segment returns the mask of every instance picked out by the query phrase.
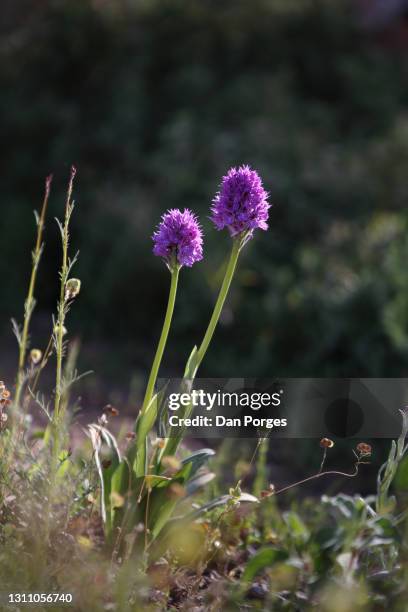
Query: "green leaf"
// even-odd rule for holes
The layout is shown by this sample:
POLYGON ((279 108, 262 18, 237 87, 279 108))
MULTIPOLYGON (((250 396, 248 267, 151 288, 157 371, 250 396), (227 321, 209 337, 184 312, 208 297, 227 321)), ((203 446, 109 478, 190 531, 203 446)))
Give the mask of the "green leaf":
POLYGON ((109 533, 112 522, 111 504, 110 503, 112 487, 112 478, 121 460, 120 454, 116 440, 112 434, 105 428, 97 424, 92 424, 88 426, 88 434, 91 440, 93 448, 95 462, 101 486, 101 517, 109 533), (104 442, 111 451, 111 455, 109 467, 103 467, 100 454, 104 442))
POLYGON ((395 484, 398 490, 408 490, 408 456, 400 463, 395 479, 395 484))
POLYGON ((290 534, 293 539, 294 540, 299 543, 305 543, 309 538, 310 534, 307 528, 299 516, 294 512, 286 512, 283 516, 285 522, 289 529, 290 534))
POLYGON ((239 496, 235 497, 231 495, 224 495, 214 499, 200 507, 188 514, 185 518, 192 520, 199 517, 200 515, 208 512, 216 508, 221 506, 225 506, 233 500, 240 503, 259 503, 258 498, 248 493, 241 493, 239 496))
POLYGON ((143 413, 140 413, 136 423, 136 455, 133 464, 133 468, 137 477, 144 476, 147 472, 147 437, 151 430, 152 430, 156 420, 158 411, 158 394, 156 393, 152 398, 143 413))
POLYGON ((264 548, 255 554, 248 562, 243 573, 241 580, 246 583, 250 583, 254 578, 257 575, 266 568, 271 566, 278 562, 285 561, 288 557, 288 553, 284 550, 272 548, 264 548))
POLYGON ((199 489, 205 486, 215 478, 215 473, 209 472, 200 475, 188 481, 186 488, 186 492, 188 496, 192 495, 199 489))
POLYGON ((208 448, 204 448, 197 451, 182 460, 182 465, 192 465, 188 476, 192 477, 210 458, 214 457, 216 453, 213 449, 208 448))
POLYGON ((190 355, 186 364, 184 374, 184 378, 192 378, 195 376, 195 372, 197 365, 197 350, 198 352, 197 346, 194 346, 194 347, 190 355))

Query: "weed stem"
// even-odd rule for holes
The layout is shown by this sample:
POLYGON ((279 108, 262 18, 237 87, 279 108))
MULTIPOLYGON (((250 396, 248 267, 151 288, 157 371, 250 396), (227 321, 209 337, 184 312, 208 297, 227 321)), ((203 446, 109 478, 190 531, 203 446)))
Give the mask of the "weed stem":
POLYGON ((46 215, 52 180, 52 174, 46 178, 45 187, 45 192, 40 215, 36 216, 37 222, 37 237, 35 247, 32 253, 32 265, 31 274, 28 292, 24 307, 24 319, 23 326, 19 343, 19 358, 15 397, 15 405, 19 406, 25 377, 24 372, 26 355, 28 346, 29 330, 31 318, 35 305, 34 293, 39 265, 43 248, 43 234, 46 215))

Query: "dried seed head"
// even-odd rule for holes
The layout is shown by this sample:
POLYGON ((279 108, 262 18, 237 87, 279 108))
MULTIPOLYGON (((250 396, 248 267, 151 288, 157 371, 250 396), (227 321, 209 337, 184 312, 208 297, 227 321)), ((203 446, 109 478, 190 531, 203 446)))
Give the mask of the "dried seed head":
POLYGON ((173 474, 177 472, 181 469, 181 462, 174 456, 169 455, 162 458, 162 466, 166 469, 167 473, 173 474))
POLYGON ((11 395, 9 390, 5 386, 4 382, 0 381, 0 405, 2 406, 11 404, 9 399, 11 395))
POLYGON ((268 489, 266 490, 262 490, 260 493, 260 497, 263 498, 271 497, 275 492, 275 486, 272 484, 270 484, 268 489))
POLYGON ((3 381, 0 381, 0 431, 2 431, 6 425, 8 417, 4 410, 11 404, 10 395, 11 395, 3 381))
POLYGON ((80 292, 81 288, 81 282, 79 279, 73 278, 72 279, 68 279, 65 286, 65 299, 68 300, 74 299, 80 292))
POLYGON ((151 444, 153 448, 160 448, 160 449, 164 448, 165 444, 165 440, 162 438, 155 438, 157 439, 153 440, 151 444))
POLYGON ((109 415, 115 417, 119 415, 119 410, 118 410, 110 404, 107 404, 103 409, 103 411, 104 413, 109 415))
POLYGON ((167 495, 170 499, 174 500, 179 499, 185 497, 186 493, 186 490, 181 484, 174 482, 167 488, 167 495))
POLYGON ((42 357, 42 351, 34 348, 30 352, 30 361, 31 361, 33 365, 36 365, 41 361, 42 357))
POLYGON ((324 438, 320 440, 320 447, 323 448, 332 448, 334 445, 334 441, 328 438, 324 438))
POLYGON ((361 456, 370 456, 372 453, 372 446, 366 443, 362 442, 358 444, 356 448, 358 452, 361 456))

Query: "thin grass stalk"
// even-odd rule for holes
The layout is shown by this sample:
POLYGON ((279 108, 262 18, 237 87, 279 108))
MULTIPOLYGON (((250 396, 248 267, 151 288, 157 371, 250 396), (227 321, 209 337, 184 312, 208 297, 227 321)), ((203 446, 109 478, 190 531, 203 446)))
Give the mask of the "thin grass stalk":
POLYGON ((60 273, 60 295, 57 310, 57 319, 54 324, 53 335, 57 361, 56 370, 56 379, 54 409, 51 420, 50 429, 52 444, 52 449, 50 461, 50 482, 49 505, 53 497, 57 474, 60 449, 61 433, 61 425, 63 422, 62 406, 61 402, 63 393, 62 386, 62 370, 64 351, 64 324, 69 304, 66 298, 66 285, 70 271, 75 260, 71 261, 68 254, 69 246, 69 225, 74 206, 71 200, 76 169, 72 166, 66 199, 65 208, 64 223, 62 224, 57 220, 61 234, 62 244, 62 263, 60 273))
POLYGON ((76 173, 76 169, 72 166, 66 199, 64 223, 61 228, 62 242, 62 264, 60 274, 60 296, 58 306, 57 321, 54 329, 57 361, 56 374, 56 381, 54 411, 54 417, 58 423, 60 418, 62 391, 62 366, 64 349, 63 346, 64 326, 67 310, 67 303, 65 295, 66 288, 66 284, 71 267, 68 256, 69 242, 69 224, 73 209, 73 205, 71 201, 73 188, 73 183, 76 173))
POLYGON ((25 378, 25 363, 28 347, 29 331, 31 319, 35 306, 35 296, 34 296, 38 270, 43 248, 43 235, 47 210, 51 187, 52 179, 52 174, 46 178, 45 185, 45 192, 42 206, 39 217, 36 213, 37 231, 36 243, 32 255, 32 266, 28 292, 24 307, 24 319, 23 326, 19 340, 19 357, 15 396, 15 405, 19 407, 25 378))

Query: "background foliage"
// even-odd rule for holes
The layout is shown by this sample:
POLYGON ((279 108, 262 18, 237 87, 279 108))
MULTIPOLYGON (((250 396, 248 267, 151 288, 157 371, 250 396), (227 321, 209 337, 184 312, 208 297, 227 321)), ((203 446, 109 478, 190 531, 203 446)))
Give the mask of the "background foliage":
MULTIPOLYGON (((407 55, 361 27, 352 3, 340 1, 246 0, 155 0, 134 2, 107 0, 4 1, 0 58, 0 137, 2 145, 1 208, 2 229, 0 271, 4 290, 0 304, 1 337, 11 342, 9 317, 20 315, 34 230, 30 215, 42 198, 42 177, 52 171, 55 175, 50 218, 61 213, 69 166, 74 161, 79 170, 76 192, 80 212, 74 218, 73 240, 82 252, 76 274, 83 280, 83 291, 71 319, 71 333, 82 335, 82 368, 92 367, 109 387, 125 385, 134 373, 135 389, 151 358, 152 337, 158 335, 169 282, 167 271, 151 253, 150 234, 165 208, 189 206, 200 213, 206 233, 206 261, 192 271, 184 270, 166 367, 168 373, 179 373, 193 342, 201 337, 218 284, 218 275, 229 246, 227 236, 213 231, 206 215, 219 178, 231 164, 249 163, 260 170, 273 201, 270 232, 258 236, 246 252, 223 320, 202 375, 367 376, 405 375, 408 358, 406 167, 408 162, 407 55)), ((56 259, 59 255, 57 227, 48 219, 46 253, 39 281, 39 308, 34 323, 33 344, 42 344, 57 294, 56 259)), ((12 373, 14 365, 9 358, 2 368, 12 373)))

